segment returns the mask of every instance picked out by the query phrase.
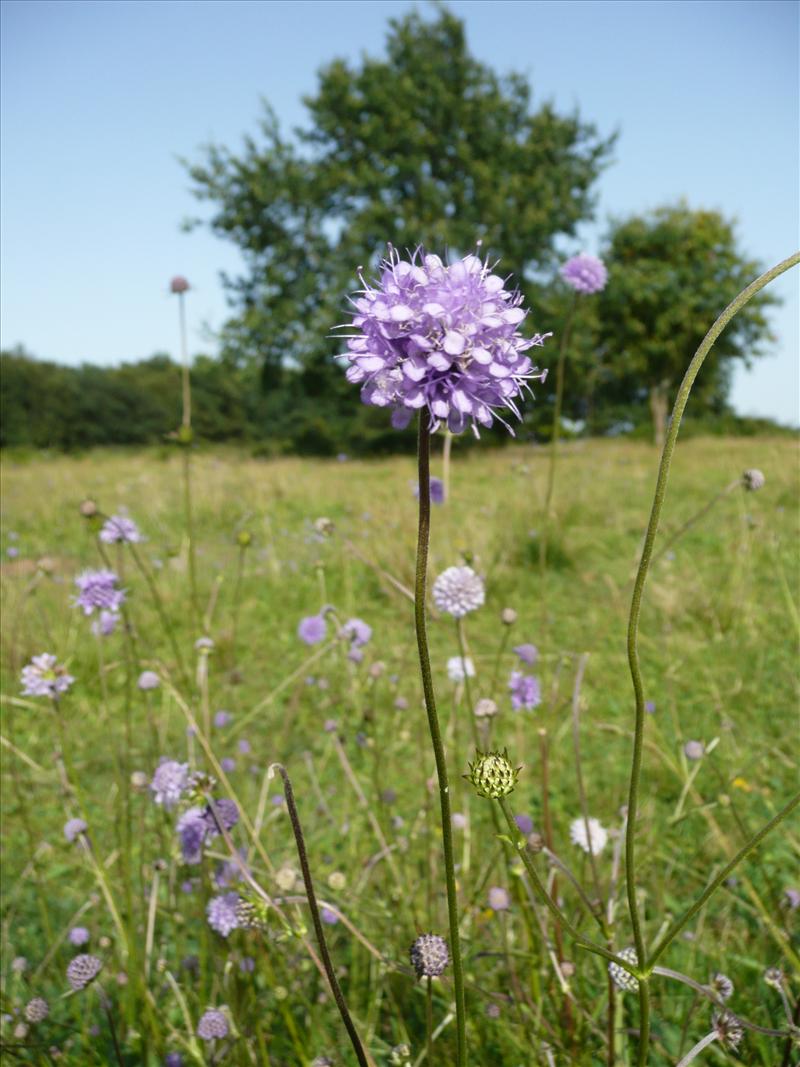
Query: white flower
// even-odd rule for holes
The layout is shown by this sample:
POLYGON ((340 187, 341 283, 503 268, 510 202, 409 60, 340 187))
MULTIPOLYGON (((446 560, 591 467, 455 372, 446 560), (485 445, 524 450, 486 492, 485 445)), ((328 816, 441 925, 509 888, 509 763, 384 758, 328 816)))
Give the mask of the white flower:
POLYGON ((591 851, 595 856, 602 852, 608 840, 608 833, 596 818, 591 817, 586 821, 581 817, 572 821, 570 828, 570 835, 571 841, 585 852, 590 852, 590 842, 591 844, 591 851), (587 835, 587 822, 588 824, 588 838, 587 835))
POLYGON ((483 580, 469 566, 449 567, 434 582, 432 592, 435 605, 441 611, 450 614, 456 618, 461 618, 471 611, 476 610, 484 603, 485 595, 483 580))
POLYGON ((459 683, 464 681, 466 677, 475 677, 475 669, 471 658, 467 657, 456 656, 448 659, 447 664, 447 670, 450 680, 455 683, 459 683))

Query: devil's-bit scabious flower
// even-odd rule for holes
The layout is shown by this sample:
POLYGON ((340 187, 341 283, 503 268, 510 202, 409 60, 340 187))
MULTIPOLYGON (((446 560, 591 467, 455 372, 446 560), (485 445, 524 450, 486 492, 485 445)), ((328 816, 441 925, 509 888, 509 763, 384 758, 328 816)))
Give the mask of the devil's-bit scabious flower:
POLYGON ((440 936, 431 933, 421 935, 414 941, 410 948, 410 961, 419 979, 437 977, 442 974, 449 962, 449 954, 446 941, 440 936))
POLYGON ((78 594, 74 599, 74 605, 81 608, 86 616, 92 615, 96 610, 117 613, 125 600, 125 592, 118 587, 119 579, 115 572, 103 568, 103 570, 87 570, 76 576, 75 583, 79 590, 78 594))
MULTIPOLYGON (((445 492, 443 480, 435 476, 431 476, 429 482, 430 500, 432 504, 441 505, 445 502, 445 492)), ((412 482, 414 498, 419 498, 419 485, 412 482)))
POLYGON ((78 991, 83 989, 91 983, 97 976, 102 968, 102 961, 95 956, 88 954, 80 954, 71 960, 66 971, 67 980, 73 990, 78 991))
POLYGON ((209 839, 216 837, 220 832, 218 822, 228 832, 239 822, 239 811, 235 802, 228 798, 213 799, 213 810, 211 805, 207 806, 203 814, 203 818, 205 823, 209 839))
POLYGON ((498 799, 511 793, 516 786, 520 768, 514 768, 508 757, 508 753, 505 749, 503 753, 497 751, 490 753, 476 753, 476 758, 474 762, 469 764, 470 773, 462 776, 473 784, 479 796, 491 799, 498 799))
POLYGON ((744 1031, 737 1017, 728 1011, 713 1012, 712 1019, 712 1026, 719 1040, 723 1047, 735 1050, 743 1039, 744 1031))
POLYGON ((202 855, 202 848, 207 831, 207 827, 204 817, 203 809, 193 806, 183 813, 178 821, 176 829, 179 837, 180 845, 184 862, 188 864, 196 864, 200 862, 202 855))
POLYGON ((538 657, 538 649, 531 643, 518 645, 513 648, 514 653, 518 656, 521 661, 527 665, 534 665, 538 657))
POLYGON ((163 758, 155 772, 150 787, 155 803, 162 806, 168 810, 174 807, 180 800, 189 785, 189 764, 163 758))
POLYGON ((54 655, 47 653, 43 653, 33 657, 30 663, 23 667, 21 674, 21 681, 23 686, 22 695, 45 697, 57 700, 62 693, 66 692, 75 680, 73 676, 69 675, 63 665, 59 665, 54 655))
POLYGON ((606 285, 608 274, 606 267, 600 259, 586 253, 580 253, 564 263, 560 270, 561 278, 577 292, 587 295, 601 291, 606 285))
POLYGON ((71 818, 65 824, 63 828, 63 832, 66 840, 71 843, 80 835, 86 832, 88 828, 86 822, 80 818, 71 818))
POLYGON ((473 662, 470 657, 455 656, 448 659, 447 664, 447 671, 449 679, 456 684, 464 682, 466 678, 475 676, 475 668, 473 662))
POLYGON ((685 743, 683 750, 687 759, 694 760, 701 759, 705 753, 705 746, 702 741, 694 740, 690 740, 685 743))
POLYGON ((750 491, 757 491, 764 487, 765 481, 765 476, 759 469, 748 469, 743 472, 742 479, 742 485, 745 490, 750 491))
POLYGON ((208 1009, 201 1017, 198 1023, 197 1030, 197 1035, 204 1040, 209 1041, 226 1037, 229 1031, 229 1027, 227 1019, 224 1013, 216 1009, 208 1009))
POLYGON ((100 532, 99 539, 105 543, 138 543, 142 541, 142 536, 135 522, 126 515, 114 515, 107 519, 100 532))
POLYGON ((166 1067, 184 1067, 184 1061, 182 1055, 176 1051, 172 1051, 167 1054, 164 1063, 166 1067))
POLYGON ((570 840, 585 852, 599 855, 606 845, 608 838, 608 833, 596 818, 591 817, 586 820, 580 817, 572 821, 570 828, 570 840))
MULTIPOLYGON (((639 984, 638 980, 620 965, 612 961, 608 966, 608 972, 617 989, 627 992, 637 991, 639 984)), ((631 946, 623 948, 616 953, 619 957, 635 966, 639 964, 635 948, 631 946)))
POLYGON ((49 1006, 47 1001, 43 998, 38 996, 31 999, 26 1005, 24 1011, 25 1017, 29 1023, 35 1024, 43 1021, 49 1014, 49 1006))
POLYGON ((488 890, 488 900, 489 908, 496 912, 508 910, 511 905, 511 898, 508 890, 503 887, 493 886, 488 890))
POLYGON ((519 671, 512 671, 508 685, 511 695, 512 709, 517 710, 526 709, 531 710, 541 704, 541 689, 539 679, 532 675, 526 675, 519 671))
POLYGON ((352 618, 344 623, 340 631, 340 636, 351 642, 351 649, 359 649, 368 643, 372 636, 372 628, 365 622, 359 618, 352 618))
POLYGON ((220 710, 214 713, 213 724, 216 728, 223 728, 231 723, 233 716, 226 710, 220 710))
POLYGON ((95 636, 102 637, 110 636, 115 630, 120 618, 118 614, 105 610, 101 610, 97 618, 92 622, 91 627, 92 632, 95 636))
POLYGON ((69 942, 74 946, 79 947, 88 943, 90 936, 88 929, 81 926, 73 927, 69 932, 68 937, 69 942))
POLYGON ((483 580, 473 569, 467 566, 456 566, 448 568, 438 576, 433 585, 432 592, 435 605, 441 611, 449 614, 458 619, 477 609, 485 602, 485 592, 483 580))
POLYGON ((148 691, 158 688, 160 684, 160 680, 157 674, 150 670, 145 670, 140 675, 137 682, 138 688, 143 691, 148 691))
POLYGON ((212 929, 224 937, 226 937, 239 926, 239 922, 237 910, 240 898, 235 891, 213 897, 207 905, 207 915, 209 924, 212 929))
POLYGON ((324 640, 327 632, 327 626, 325 618, 321 613, 317 615, 303 618, 299 623, 297 633, 299 638, 308 645, 314 645, 324 640))
POLYGON ((399 428, 407 425, 416 410, 427 409, 434 428, 444 422, 453 433, 461 433, 466 427, 491 426, 495 416, 508 425, 496 409, 507 409, 520 418, 517 401, 532 380, 544 380, 545 374, 534 367, 526 351, 544 342, 546 334, 525 338, 518 329, 526 316, 520 292, 506 289, 505 280, 473 254, 449 264, 419 249, 406 261, 391 247, 378 282, 373 286, 361 279, 364 287, 352 302, 355 309, 345 355, 350 364, 346 375, 350 382, 360 384, 364 403, 393 409, 392 423, 399 428))

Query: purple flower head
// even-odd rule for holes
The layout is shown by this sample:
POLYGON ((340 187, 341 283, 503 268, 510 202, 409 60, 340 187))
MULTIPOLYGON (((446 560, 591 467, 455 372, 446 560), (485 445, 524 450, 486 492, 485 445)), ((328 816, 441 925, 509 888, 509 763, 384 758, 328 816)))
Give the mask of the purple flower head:
POLYGON ((324 640, 327 632, 327 625, 324 617, 321 613, 317 615, 306 617, 300 621, 297 632, 299 638, 308 645, 314 645, 324 640))
POLYGON ((153 690, 160 685, 160 679, 156 673, 150 670, 145 670, 139 676, 137 684, 139 689, 143 691, 153 690))
POLYGON ((511 693, 512 707, 514 711, 525 709, 531 710, 541 704, 541 688, 538 678, 532 675, 526 675, 519 671, 512 671, 508 687, 511 693))
POLYGON ((239 740, 237 747, 240 753, 244 755, 251 753, 251 747, 250 742, 246 739, 243 738, 239 740))
POLYGON ((533 820, 526 814, 519 814, 515 816, 515 822, 520 832, 527 836, 533 832, 533 820))
POLYGON ((647 700, 644 705, 645 711, 649 714, 656 714, 656 706, 655 702, 651 700, 647 700))
POLYGON ((337 914, 329 908, 322 906, 320 909, 320 917, 322 921, 329 925, 336 925, 339 920, 337 914))
MULTIPOLYGON (((445 491, 443 482, 439 477, 431 476, 429 481, 430 489, 430 500, 432 504, 441 505, 445 502, 445 491)), ((419 485, 413 482, 413 493, 415 498, 419 498, 419 485)))
POLYGON ((207 832, 207 826, 202 808, 194 807, 184 812, 179 819, 176 827, 184 862, 188 864, 196 864, 200 862, 202 855, 202 848, 207 832))
POLYGON ((76 947, 84 945, 89 942, 90 936, 88 929, 81 926, 73 927, 69 932, 68 937, 69 942, 76 947))
POLYGON ((76 991, 84 989, 88 984, 96 978, 102 968, 102 961, 93 955, 81 954, 72 959, 67 968, 66 973, 67 980, 72 989, 76 991))
POLYGON ((97 610, 103 610, 112 613, 117 613, 125 600, 125 592, 118 588, 119 577, 111 570, 85 570, 74 579, 79 591, 74 600, 75 606, 81 607, 85 615, 91 615, 97 610))
POLYGON ((800 890, 790 887, 784 890, 784 899, 787 907, 791 910, 797 910, 800 906, 800 890))
POLYGON ((521 644, 512 649, 522 662, 528 665, 534 665, 538 657, 538 649, 532 644, 521 644))
POLYGON ((247 956, 240 959, 239 966, 241 972, 246 974, 249 973, 253 973, 255 969, 255 961, 253 957, 247 956))
POLYGON ((509 910, 511 903, 511 898, 508 890, 502 887, 494 886, 489 888, 488 897, 489 906, 494 912, 509 910))
POLYGON ((225 773, 232 773, 236 768, 236 760, 231 757, 223 757, 220 762, 220 766, 225 773))
POLYGON ((433 584, 432 593, 435 604, 438 610, 449 614, 458 619, 475 610, 483 604, 485 599, 485 592, 483 580, 473 569, 467 566, 454 566, 448 568, 438 576, 433 584))
POLYGON ((234 801, 224 797, 213 801, 213 811, 210 805, 204 810, 203 819, 210 839, 219 835, 218 820, 226 831, 230 830, 239 822, 239 813, 238 808, 234 801))
POLYGON ((66 840, 71 843, 80 835, 86 832, 88 828, 86 822, 80 818, 72 818, 67 821, 62 829, 66 840))
POLYGON ((166 810, 171 809, 179 802, 189 783, 189 764, 163 758, 155 772, 150 786, 156 804, 163 805, 166 810))
POLYGON ((197 1036, 207 1041, 209 1041, 227 1036, 229 1029, 227 1018, 223 1012, 215 1009, 210 1009, 203 1014, 198 1023, 197 1030, 197 1036))
POLYGON ((56 656, 48 653, 43 653, 32 658, 31 662, 22 669, 21 676, 21 681, 23 685, 22 695, 46 697, 57 700, 62 693, 66 692, 76 679, 67 673, 65 666, 57 664, 56 656))
POLYGON ((245 864, 247 852, 245 848, 239 849, 239 855, 242 863, 240 863, 234 859, 225 860, 218 867, 214 876, 214 882, 218 888, 226 888, 232 884, 242 879, 242 865, 245 864))
POLYGON ((357 663, 361 663, 365 657, 362 649, 355 645, 353 645, 348 652, 347 657, 351 662, 357 663))
POLYGON ((92 631, 95 636, 103 637, 110 636, 115 630, 120 618, 118 614, 105 610, 101 610, 99 617, 92 622, 91 627, 92 631))
POLYGON ((560 269, 560 273, 565 282, 577 292, 588 295, 601 291, 606 285, 608 274, 606 267, 600 259, 585 253, 581 253, 567 260, 560 269))
POLYGON ((184 1061, 180 1052, 172 1051, 167 1054, 164 1063, 165 1067, 184 1067, 184 1061))
POLYGON ((135 522, 126 515, 116 515, 107 519, 100 532, 99 539, 105 543, 138 543, 142 541, 142 536, 135 522))
POLYGON ((219 710, 214 714, 213 721, 213 725, 217 728, 223 728, 232 721, 232 717, 231 713, 225 710, 219 710))
POLYGON ((234 891, 211 898, 207 906, 207 914, 210 927, 225 938, 240 925, 237 915, 237 907, 241 898, 234 891))
POLYGON ((347 343, 348 381, 360 384, 363 403, 393 409, 392 424, 400 428, 408 424, 416 410, 427 409, 434 429, 443 421, 454 434, 468 427, 491 426, 498 408, 507 409, 519 418, 517 401, 530 381, 544 378, 525 353, 546 339, 541 334, 525 339, 518 328, 526 316, 520 292, 505 289, 505 280, 492 272, 488 263, 471 254, 449 264, 420 248, 406 261, 390 246, 379 281, 373 286, 361 279, 364 287, 352 301, 355 309, 347 343))
POLYGON ((372 628, 365 622, 359 618, 350 618, 341 628, 340 635, 351 642, 351 647, 359 648, 367 644, 370 640, 372 636, 372 628))

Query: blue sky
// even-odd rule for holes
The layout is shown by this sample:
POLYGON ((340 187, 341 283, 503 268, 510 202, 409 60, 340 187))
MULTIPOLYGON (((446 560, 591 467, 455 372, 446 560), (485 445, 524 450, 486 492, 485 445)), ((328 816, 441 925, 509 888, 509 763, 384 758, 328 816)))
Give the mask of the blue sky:
MULTIPOLYGON (((317 69, 333 57, 382 52, 387 20, 414 6, 404 2, 286 2, 5 0, 2 6, 2 225, 0 339, 4 347, 21 343, 38 356, 68 363, 112 363, 177 349, 177 314, 167 292, 170 276, 184 273, 195 287, 190 299, 191 349, 213 351, 213 332, 229 314, 218 272, 238 270, 237 251, 203 231, 181 233, 180 221, 199 210, 178 157, 199 158, 200 146, 213 140, 232 147, 255 128, 262 96, 271 102, 285 128, 303 122, 302 94, 314 91, 317 69)), ((638 212, 684 196, 693 207, 716 208, 737 219, 742 247, 766 266, 784 258, 798 245, 800 173, 798 131, 798 6, 790 2, 523 2, 456 0, 449 7, 465 20, 471 50, 499 71, 519 70, 529 75, 536 100, 553 99, 561 110, 576 107, 604 133, 620 130, 615 163, 600 179, 598 222, 585 228, 579 244, 595 251, 608 216, 638 212)), ((773 286, 786 302, 772 319, 779 338, 772 355, 737 373, 733 400, 739 411, 800 423, 800 373, 798 369, 798 270, 773 286)))

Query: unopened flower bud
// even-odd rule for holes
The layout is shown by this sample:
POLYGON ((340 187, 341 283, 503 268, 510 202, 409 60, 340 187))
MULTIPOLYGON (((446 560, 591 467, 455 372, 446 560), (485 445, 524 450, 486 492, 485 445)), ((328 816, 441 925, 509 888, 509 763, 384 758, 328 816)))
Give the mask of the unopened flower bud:
POLYGON ((512 608, 504 608, 501 614, 501 620, 504 625, 511 626, 517 621, 518 615, 516 611, 512 608))
POLYGON ((498 799, 511 793, 516 785, 520 768, 514 768, 508 758, 507 749, 503 752, 483 753, 477 752, 475 762, 469 764, 470 774, 462 776, 473 784, 479 796, 491 799, 498 799))

